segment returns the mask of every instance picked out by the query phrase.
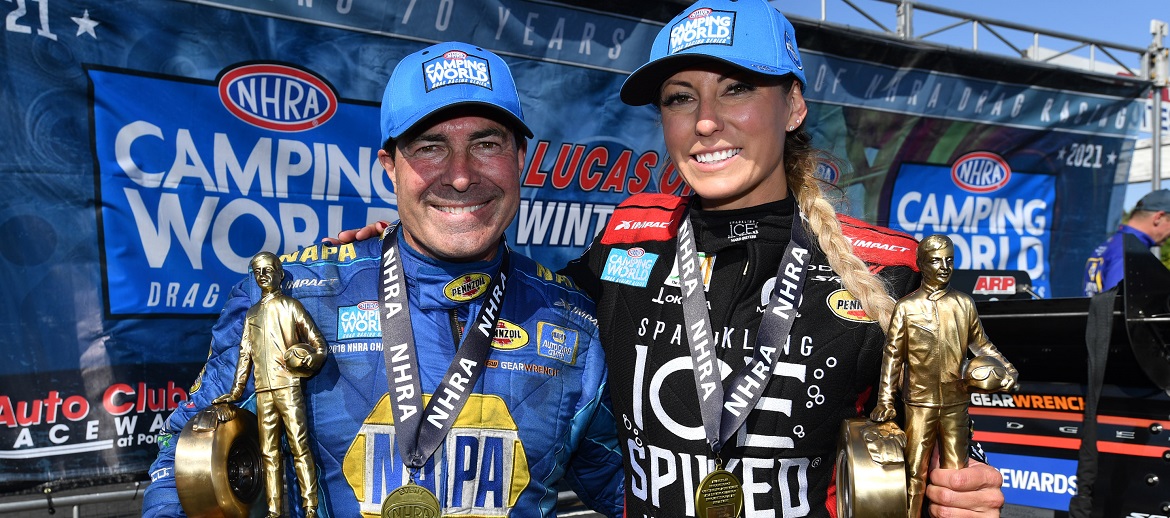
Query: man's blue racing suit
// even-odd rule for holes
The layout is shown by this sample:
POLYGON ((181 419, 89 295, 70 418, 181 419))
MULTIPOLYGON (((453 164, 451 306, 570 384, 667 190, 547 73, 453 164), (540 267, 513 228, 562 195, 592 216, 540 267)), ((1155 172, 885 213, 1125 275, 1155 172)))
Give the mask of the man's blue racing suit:
MULTIPOLYGON (((416 480, 437 495, 444 514, 461 513, 482 516, 542 516, 555 514, 558 481, 564 478, 586 504, 610 516, 622 515, 621 459, 607 393, 605 364, 592 302, 563 278, 521 254, 512 253, 508 284, 495 338, 479 382, 453 428, 416 480)), ((329 357, 320 372, 303 382, 313 455, 317 461, 320 503, 317 516, 377 517, 384 494, 410 480, 395 445, 379 317, 380 238, 334 247, 320 244, 284 256, 284 291, 300 300, 329 341, 329 357)), ((492 262, 446 263, 422 256, 399 238, 423 391, 429 397, 448 368, 459 340, 458 330, 479 312, 490 277, 498 272, 503 245, 492 262)), ((213 331, 212 351, 188 401, 169 417, 144 503, 143 516, 182 516, 173 477, 174 451, 182 427, 196 412, 230 389, 246 310, 259 299, 259 288, 249 278, 236 285, 213 331)), ((253 397, 251 380, 244 398, 253 397)))

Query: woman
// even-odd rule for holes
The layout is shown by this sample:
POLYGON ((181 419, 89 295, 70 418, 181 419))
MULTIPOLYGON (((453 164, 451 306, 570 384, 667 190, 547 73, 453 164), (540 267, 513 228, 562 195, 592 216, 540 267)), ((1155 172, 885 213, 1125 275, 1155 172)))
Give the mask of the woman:
MULTIPOLYGON (((686 9, 664 27, 653 44, 650 61, 632 74, 622 87, 621 100, 632 105, 654 104, 659 108, 667 152, 695 194, 691 199, 655 194, 633 196, 619 207, 586 253, 564 269, 596 301, 626 472, 627 516, 721 516, 729 494, 739 493, 746 516, 836 516, 834 472, 837 435, 842 419, 865 415, 878 377, 884 334, 895 300, 916 288, 914 241, 906 235, 837 216, 812 176, 819 158, 806 129, 805 79, 791 24, 763 0, 704 0, 686 9)), ((936 516, 996 515, 1003 502, 998 471, 974 461, 966 470, 933 470, 927 495, 936 516)), ((367 236, 383 227, 374 224, 357 235, 367 236)))

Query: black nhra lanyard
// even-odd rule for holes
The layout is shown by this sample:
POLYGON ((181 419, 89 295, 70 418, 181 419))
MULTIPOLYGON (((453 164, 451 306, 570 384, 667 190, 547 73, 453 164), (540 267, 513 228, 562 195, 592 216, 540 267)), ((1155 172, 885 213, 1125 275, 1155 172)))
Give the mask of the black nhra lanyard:
POLYGON ((488 299, 484 301, 478 314, 436 390, 423 410, 421 382, 407 296, 408 291, 400 262, 397 228, 391 228, 383 240, 380 313, 384 355, 398 449, 405 465, 411 470, 412 478, 442 442, 461 411, 483 371, 483 364, 487 357, 502 307, 510 261, 510 251, 505 245, 499 269, 487 288, 488 299))
POLYGON ((683 309, 703 424, 709 445, 716 458, 722 447, 741 426, 762 395, 771 377, 775 362, 790 333, 801 297, 807 270, 806 265, 810 248, 798 205, 793 221, 791 237, 776 275, 776 281, 756 336, 753 357, 733 376, 731 392, 726 399, 715 351, 707 302, 690 217, 686 217, 680 227, 676 255, 683 309))

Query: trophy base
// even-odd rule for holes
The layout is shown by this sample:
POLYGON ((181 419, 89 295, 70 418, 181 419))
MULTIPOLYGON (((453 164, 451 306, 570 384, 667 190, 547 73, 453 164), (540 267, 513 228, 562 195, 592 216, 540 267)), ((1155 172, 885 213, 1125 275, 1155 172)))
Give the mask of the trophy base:
POLYGON ((229 404, 212 406, 194 415, 181 432, 175 451, 175 483, 180 502, 187 515, 192 518, 247 518, 254 504, 264 492, 257 419, 252 413, 229 404))
POLYGON ((863 418, 854 418, 843 421, 838 441, 838 450, 836 474, 838 516, 842 518, 905 518, 908 512, 907 495, 907 476, 902 452, 884 449, 897 440, 897 434, 901 434, 901 449, 905 443, 904 434, 891 423, 880 425, 863 418), (892 432, 893 437, 886 437, 882 445, 874 444, 875 427, 883 427, 883 432, 892 432), (880 462, 873 457, 884 454, 880 462))

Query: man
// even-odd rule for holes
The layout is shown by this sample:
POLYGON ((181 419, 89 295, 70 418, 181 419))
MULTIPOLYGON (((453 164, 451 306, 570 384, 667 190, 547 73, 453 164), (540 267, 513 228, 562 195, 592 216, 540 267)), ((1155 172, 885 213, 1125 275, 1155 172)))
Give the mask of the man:
POLYGON ((898 302, 892 316, 883 357, 877 404, 870 417, 874 422, 885 422, 895 418, 894 395, 902 386, 905 416, 907 485, 910 518, 921 516, 931 454, 936 444, 940 446, 940 468, 958 469, 966 466, 970 433, 970 420, 967 409, 969 398, 963 378, 963 364, 968 349, 978 356, 985 355, 999 360, 1009 373, 1002 390, 1012 390, 1018 375, 1015 369, 997 350, 985 335, 972 300, 969 295, 948 288, 953 269, 954 251, 952 240, 944 235, 931 235, 918 245, 917 264, 922 276, 921 287, 898 302))
MULTIPOLYGON (((380 117, 383 143, 379 158, 394 184, 401 221, 379 240, 308 248, 283 256, 287 283, 331 342, 329 360, 305 385, 308 428, 320 475, 319 516, 378 516, 384 511, 405 515, 546 516, 555 514, 558 482, 564 480, 591 507, 609 516, 621 515, 621 460, 605 389, 606 375, 592 303, 566 280, 507 247, 502 236, 519 209, 519 174, 531 132, 525 124, 515 86, 506 63, 490 52, 461 43, 442 43, 407 56, 396 67, 385 90, 380 117)), ((227 387, 246 310, 261 294, 247 283, 237 285, 213 332, 213 351, 188 403, 168 419, 166 433, 175 434, 190 416, 211 401, 207 394, 227 387)), ((163 436, 143 511, 147 516, 179 515, 171 473, 176 438, 163 436)))
POLYGON ((1132 234, 1148 247, 1160 246, 1170 235, 1170 195, 1170 190, 1163 189, 1147 193, 1135 206, 1127 223, 1122 225, 1111 237, 1095 249, 1086 264, 1084 292, 1087 297, 1109 289, 1120 283, 1124 276, 1124 245, 1123 234, 1132 234))
POLYGON ((250 263, 250 269, 261 292, 261 300, 247 310, 234 380, 229 392, 213 400, 213 404, 238 401, 246 388, 249 375, 254 369, 255 403, 259 419, 260 447, 265 483, 268 518, 279 518, 283 509, 283 466, 280 440, 282 430, 287 430, 287 439, 301 496, 301 504, 307 518, 316 518, 317 486, 315 466, 309 448, 304 398, 301 388, 301 376, 309 372, 316 372, 326 357, 326 340, 309 315, 297 300, 282 293, 281 284, 284 274, 279 257, 269 252, 259 252, 250 263), (305 344, 313 351, 297 366, 286 365, 286 353, 297 344, 305 344))

